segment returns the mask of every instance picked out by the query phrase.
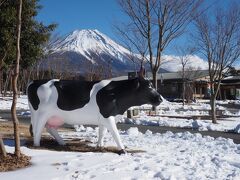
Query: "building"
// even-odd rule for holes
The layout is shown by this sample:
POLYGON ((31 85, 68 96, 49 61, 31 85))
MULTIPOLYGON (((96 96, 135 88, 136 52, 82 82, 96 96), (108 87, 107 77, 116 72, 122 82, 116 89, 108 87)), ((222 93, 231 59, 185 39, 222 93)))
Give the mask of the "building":
POLYGON ((227 99, 231 100, 240 99, 240 76, 238 75, 234 76, 229 76, 223 79, 221 82, 220 90, 219 99, 223 99, 223 100, 227 99))
MULTIPOLYGON (((195 71, 186 71, 184 77, 182 72, 181 72, 159 73, 157 77, 158 81, 158 90, 161 95, 166 98, 170 100, 178 99, 182 99, 183 89, 184 83, 185 85, 185 99, 189 99, 190 100, 198 98, 205 98, 209 97, 209 75, 208 70, 197 70, 195 71)), ((151 77, 150 73, 147 75, 151 77)))

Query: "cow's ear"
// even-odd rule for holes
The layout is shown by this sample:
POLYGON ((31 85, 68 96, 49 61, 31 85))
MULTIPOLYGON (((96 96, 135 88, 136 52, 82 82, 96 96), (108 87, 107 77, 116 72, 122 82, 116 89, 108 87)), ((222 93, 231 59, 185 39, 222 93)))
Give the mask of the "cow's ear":
POLYGON ((133 80, 135 81, 133 83, 134 89, 138 89, 140 85, 139 79, 137 78, 133 80))

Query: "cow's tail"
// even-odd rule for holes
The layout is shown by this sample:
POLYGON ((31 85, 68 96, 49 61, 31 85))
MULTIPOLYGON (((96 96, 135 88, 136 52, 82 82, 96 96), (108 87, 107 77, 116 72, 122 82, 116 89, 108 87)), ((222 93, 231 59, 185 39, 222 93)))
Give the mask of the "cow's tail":
POLYGON ((52 87, 54 86, 54 82, 56 81, 60 81, 58 80, 55 79, 51 80, 44 84, 39 87, 37 91, 37 95, 40 101, 40 102, 44 103, 45 101, 45 103, 48 102, 48 101, 52 94, 52 87))

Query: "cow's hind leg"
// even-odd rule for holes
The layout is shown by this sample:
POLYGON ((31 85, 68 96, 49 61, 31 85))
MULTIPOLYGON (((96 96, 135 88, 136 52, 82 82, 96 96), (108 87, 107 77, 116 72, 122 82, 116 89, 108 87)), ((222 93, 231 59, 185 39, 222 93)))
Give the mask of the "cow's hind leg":
POLYGON ((38 115, 34 116, 34 118, 32 122, 32 126, 34 141, 34 146, 40 146, 41 135, 47 121, 47 116, 45 114, 41 114, 39 113, 38 115))
POLYGON ((58 133, 57 130, 57 129, 46 126, 47 132, 49 133, 55 138, 59 145, 65 145, 65 143, 58 133))
POLYGON ((111 133, 119 149, 121 150, 120 153, 126 153, 126 150, 125 152, 124 147, 121 141, 119 133, 117 128, 116 125, 114 117, 110 117, 108 118, 104 120, 103 119, 104 124, 111 133))
POLYGON ((97 146, 99 147, 103 147, 103 139, 105 134, 107 130, 106 127, 102 126, 104 125, 99 125, 99 133, 98 142, 97 146))

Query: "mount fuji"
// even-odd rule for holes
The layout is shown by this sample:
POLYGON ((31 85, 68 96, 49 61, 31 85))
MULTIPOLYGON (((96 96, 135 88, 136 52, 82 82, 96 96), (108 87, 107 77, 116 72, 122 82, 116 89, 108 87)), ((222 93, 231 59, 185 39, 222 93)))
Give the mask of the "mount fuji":
POLYGON ((108 37, 97 30, 76 30, 71 33, 60 39, 52 43, 49 51, 50 53, 47 57, 48 67, 49 65, 53 68, 58 66, 58 69, 62 69, 66 70, 67 67, 71 71, 77 71, 80 73, 85 73, 92 70, 94 68, 98 70, 102 68, 102 71, 111 70, 113 74, 125 74, 130 71, 134 71, 140 66, 136 63, 140 62, 135 56, 135 64, 131 59, 131 52, 108 37))

